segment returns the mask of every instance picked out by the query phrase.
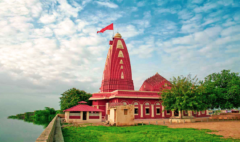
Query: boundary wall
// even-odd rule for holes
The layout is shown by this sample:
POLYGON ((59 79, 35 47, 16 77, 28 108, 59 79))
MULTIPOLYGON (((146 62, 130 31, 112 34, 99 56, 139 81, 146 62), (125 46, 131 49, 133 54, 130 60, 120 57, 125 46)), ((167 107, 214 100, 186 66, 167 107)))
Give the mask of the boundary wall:
MULTIPOLYGON (((63 138, 62 133, 61 133, 59 137, 59 133, 58 135, 59 131, 59 130, 55 131, 57 130, 55 129, 59 129, 60 122, 59 119, 61 118, 58 118, 58 115, 56 115, 45 129, 36 140, 35 142, 54 142, 57 135, 57 138, 58 136, 59 138, 60 136, 62 141, 57 141, 60 142, 64 142, 62 136, 63 138)), ((61 131, 61 127, 60 127, 60 131, 61 131)))

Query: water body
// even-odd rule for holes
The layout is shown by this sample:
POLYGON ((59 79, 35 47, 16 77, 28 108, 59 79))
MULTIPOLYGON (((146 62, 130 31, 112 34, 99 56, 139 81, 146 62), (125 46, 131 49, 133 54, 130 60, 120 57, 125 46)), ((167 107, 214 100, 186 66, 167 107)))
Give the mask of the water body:
POLYGON ((38 125, 21 120, 13 119, 7 119, 8 116, 13 115, 14 115, 26 112, 32 112, 35 110, 41 110, 45 108, 43 107, 49 107, 57 109, 59 109, 59 96, 55 95, 51 96, 37 95, 4 95, 0 94, 0 142, 34 142, 44 130, 44 126, 42 125, 38 125))
POLYGON ((0 141, 3 142, 34 142, 39 135, 43 132, 44 128, 44 126, 38 125, 36 125, 32 123, 25 122, 22 120, 11 119, 7 119, 7 116, 3 118, 0 118, 1 123, 0 124, 0 141))

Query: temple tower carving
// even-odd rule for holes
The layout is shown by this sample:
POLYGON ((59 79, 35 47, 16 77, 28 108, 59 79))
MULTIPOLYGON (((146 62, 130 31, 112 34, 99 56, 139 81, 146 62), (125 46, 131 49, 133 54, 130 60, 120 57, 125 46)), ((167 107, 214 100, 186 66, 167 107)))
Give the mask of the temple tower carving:
POLYGON ((131 66, 130 59, 125 41, 124 41, 119 33, 117 33, 109 43, 110 45, 108 52, 104 69, 102 83, 100 88, 101 92, 111 92, 115 90, 134 90, 134 86, 133 84, 131 66))

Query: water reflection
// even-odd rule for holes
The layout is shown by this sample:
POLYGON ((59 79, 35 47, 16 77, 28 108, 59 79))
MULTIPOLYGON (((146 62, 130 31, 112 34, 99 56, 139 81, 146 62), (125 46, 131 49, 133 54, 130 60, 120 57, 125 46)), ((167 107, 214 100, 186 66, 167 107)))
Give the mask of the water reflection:
POLYGON ((10 119, 21 120, 28 123, 32 123, 36 125, 42 125, 45 129, 51 121, 44 119, 46 120, 42 119, 44 120, 40 119, 34 120, 34 118, 27 119, 15 118, 7 118, 10 119))

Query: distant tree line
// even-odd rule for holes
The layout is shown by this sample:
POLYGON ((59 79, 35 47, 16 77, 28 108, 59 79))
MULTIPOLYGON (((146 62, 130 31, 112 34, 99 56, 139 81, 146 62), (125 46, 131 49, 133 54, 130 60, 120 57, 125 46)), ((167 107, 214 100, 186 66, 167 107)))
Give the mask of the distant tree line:
POLYGON ((27 112, 23 114, 19 114, 10 116, 7 118, 12 119, 16 119, 23 120, 27 122, 31 122, 35 124, 42 125, 45 127, 47 127, 47 126, 52 119, 56 116, 57 112, 54 108, 45 107, 45 109, 43 110, 37 110, 33 112, 27 112))

